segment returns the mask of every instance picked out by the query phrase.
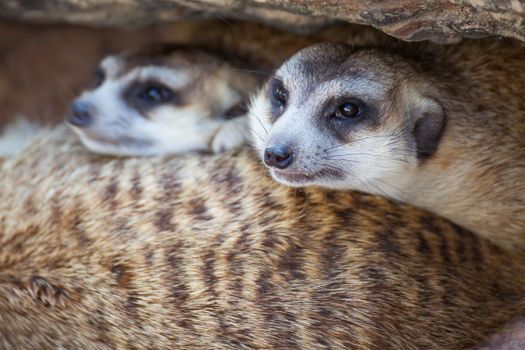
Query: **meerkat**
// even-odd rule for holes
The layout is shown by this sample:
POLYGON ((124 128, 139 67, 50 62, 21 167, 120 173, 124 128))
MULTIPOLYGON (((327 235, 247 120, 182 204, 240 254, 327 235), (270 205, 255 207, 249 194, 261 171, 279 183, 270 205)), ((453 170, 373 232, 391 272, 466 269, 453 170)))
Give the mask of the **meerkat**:
POLYGON ((525 66, 523 45, 505 41, 486 41, 480 43, 466 42, 460 46, 411 48, 413 52, 375 49, 356 49, 343 44, 318 44, 302 50, 282 65, 254 99, 250 112, 253 140, 259 156, 270 170, 272 177, 279 182, 291 186, 320 186, 335 189, 352 189, 384 196, 432 211, 460 225, 502 244, 525 246, 525 104, 522 96, 525 89, 525 66))
MULTIPOLYGON (((168 153, 181 153, 198 150, 210 150, 217 152, 238 146, 246 142, 248 134, 248 119, 239 117, 245 112, 244 105, 265 77, 291 55, 300 49, 326 37, 340 37, 359 44, 384 41, 378 32, 350 26, 341 26, 323 31, 316 36, 304 37, 248 23, 238 23, 233 27, 216 26, 202 37, 200 27, 192 40, 196 44, 152 45, 124 54, 111 56, 102 61, 89 90, 73 103, 69 115, 69 123, 85 145, 94 152, 116 155, 140 155, 144 156, 168 153), (230 58, 216 52, 229 52, 230 58)), ((192 31, 183 26, 177 32, 192 31)))
POLYGON ((99 157, 78 143, 74 135, 61 129, 40 136, 19 154, 3 162, 0 187, 0 348, 8 349, 266 349, 467 349, 477 344, 508 321, 525 312, 525 254, 499 246, 433 214, 377 196, 348 191, 327 191, 316 188, 294 189, 278 184, 261 171, 264 167, 249 148, 222 153, 172 157, 128 158, 99 157))
POLYGON ((147 156, 171 153, 183 153, 191 151, 209 151, 218 152, 238 146, 244 142, 247 132, 244 118, 236 118, 246 113, 246 106, 250 93, 257 87, 258 77, 234 66, 231 62, 217 54, 186 46, 163 44, 154 44, 138 50, 110 56, 104 59, 97 70, 91 88, 81 94, 72 104, 67 121, 86 147, 97 153, 130 156, 147 156))

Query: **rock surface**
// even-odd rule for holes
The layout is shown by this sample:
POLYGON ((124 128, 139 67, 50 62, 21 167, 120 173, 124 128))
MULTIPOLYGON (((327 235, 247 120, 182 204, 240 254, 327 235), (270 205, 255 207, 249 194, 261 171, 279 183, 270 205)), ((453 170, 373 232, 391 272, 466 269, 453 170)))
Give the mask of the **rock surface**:
POLYGON ((139 26, 176 20, 221 17, 254 20, 301 32, 312 32, 336 20, 342 20, 354 23, 370 25, 402 40, 411 41, 429 40, 441 43, 454 43, 465 37, 481 37, 495 35, 514 38, 525 41, 525 0, 395 0, 389 1, 369 0, 161 0, 50 0, 0 0, 0 15, 9 18, 48 22, 65 22, 86 24, 100 26, 139 26))

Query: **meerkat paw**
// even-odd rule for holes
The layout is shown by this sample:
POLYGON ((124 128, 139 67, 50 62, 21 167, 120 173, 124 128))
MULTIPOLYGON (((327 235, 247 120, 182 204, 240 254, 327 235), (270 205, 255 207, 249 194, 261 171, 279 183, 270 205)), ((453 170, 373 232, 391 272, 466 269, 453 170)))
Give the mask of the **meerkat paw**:
POLYGON ((228 121, 218 130, 213 139, 211 145, 211 149, 213 153, 218 153, 223 152, 227 150, 239 147, 246 143, 247 139, 248 129, 248 121, 246 117, 240 117, 228 121))

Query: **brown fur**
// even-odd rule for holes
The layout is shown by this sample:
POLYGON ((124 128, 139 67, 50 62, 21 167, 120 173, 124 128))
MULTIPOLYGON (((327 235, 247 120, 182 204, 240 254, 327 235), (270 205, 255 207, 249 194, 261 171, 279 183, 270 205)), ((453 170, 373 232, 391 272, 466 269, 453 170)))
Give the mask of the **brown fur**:
POLYGON ((271 182, 254 155, 247 150, 213 156, 124 159, 100 158, 90 153, 61 129, 42 138, 15 158, 4 161, 0 186, 0 348, 5 349, 171 349, 293 349, 467 349, 506 321, 525 312, 525 253, 505 250, 431 214, 377 197, 356 193, 330 192, 317 189, 295 190, 271 182))
POLYGON ((525 83, 525 44, 509 40, 488 40, 466 41, 457 45, 408 44, 392 41, 369 45, 371 49, 353 49, 348 45, 319 44, 306 49, 294 56, 276 73, 289 91, 291 104, 276 115, 270 107, 273 94, 271 82, 257 97, 252 107, 252 128, 260 157, 264 157, 264 149, 270 146, 285 145, 292 148, 294 160, 284 172, 320 174, 289 182, 272 169, 275 179, 294 185, 319 185, 331 188, 360 189, 390 196, 395 199, 429 210, 500 244, 525 247, 525 83), (364 117, 354 123, 333 124, 322 108, 333 108, 331 100, 352 97, 365 99, 364 117), (368 76, 380 86, 381 98, 377 102, 363 92, 351 97, 353 80, 356 76, 368 76), (419 109, 426 118, 433 113, 435 123, 422 135, 416 136, 413 113, 419 109), (333 171, 342 175, 327 178, 322 171, 333 171), (328 87, 332 81, 341 82, 342 90, 335 85, 328 87), (423 153, 418 148, 419 140, 423 146, 423 153))
POLYGON ((436 188, 442 188, 441 194, 435 197, 434 205, 427 208, 464 226, 473 231, 502 244, 525 247, 525 101, 523 97, 525 90, 525 45, 516 41, 487 39, 478 41, 467 41, 457 46, 444 46, 424 45, 421 50, 411 50, 428 79, 438 87, 433 97, 438 99, 445 110, 447 124, 435 156, 422 165, 420 175, 429 179, 421 189, 422 196, 436 188))
POLYGON ((71 100, 87 87, 100 60, 105 56, 127 50, 133 50, 154 42, 165 42, 192 45, 220 51, 224 51, 264 69, 271 69, 277 66, 299 49, 320 40, 325 40, 329 37, 358 44, 374 42, 386 36, 379 32, 357 26, 340 26, 311 37, 305 37, 260 25, 235 21, 213 21, 183 22, 137 30, 96 29, 70 25, 32 25, 0 20, 0 107, 0 128, 19 116, 41 123, 50 124, 63 120, 71 100))

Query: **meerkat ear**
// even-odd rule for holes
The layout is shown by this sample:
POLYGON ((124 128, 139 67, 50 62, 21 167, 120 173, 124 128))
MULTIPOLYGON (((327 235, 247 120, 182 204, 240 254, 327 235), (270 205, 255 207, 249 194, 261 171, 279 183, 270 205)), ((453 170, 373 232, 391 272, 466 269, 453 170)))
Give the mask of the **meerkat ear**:
POLYGON ((418 158, 423 159, 430 157, 435 153, 438 147, 446 125, 446 116, 442 106, 435 99, 424 97, 420 97, 416 100, 411 112, 414 123, 413 132, 418 158))

